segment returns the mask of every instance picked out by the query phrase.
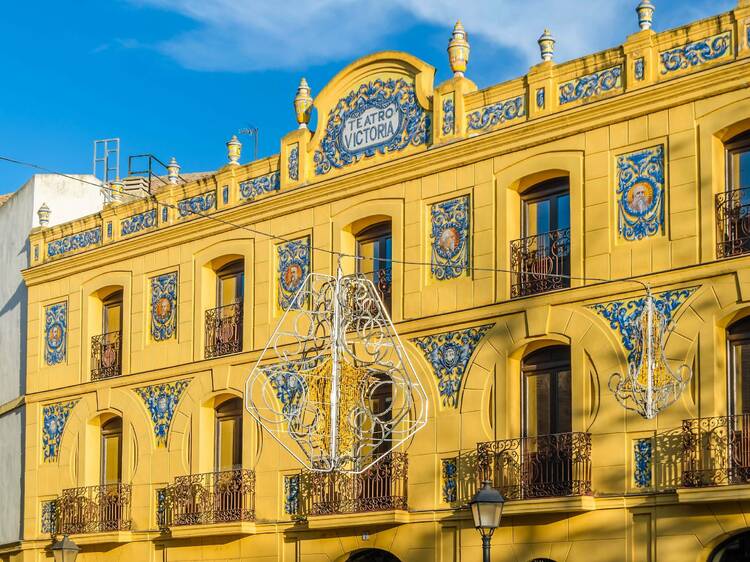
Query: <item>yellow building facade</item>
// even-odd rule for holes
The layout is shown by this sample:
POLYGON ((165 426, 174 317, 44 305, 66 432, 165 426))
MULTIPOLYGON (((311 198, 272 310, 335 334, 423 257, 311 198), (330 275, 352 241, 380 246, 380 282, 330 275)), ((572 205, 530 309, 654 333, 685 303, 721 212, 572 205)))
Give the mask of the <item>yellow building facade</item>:
MULTIPOLYGON (((378 53, 351 63, 315 96, 303 82, 294 104, 300 127, 282 138, 280 154, 240 166, 238 142, 228 142, 229 165, 197 181, 171 183, 68 224, 34 230, 30 236, 31 265, 24 273, 29 290, 24 540, 16 551, 0 553, 3 562, 50 560, 50 533, 68 534, 81 549, 77 560, 343 562, 348 560, 479 561, 482 543, 465 506, 482 478, 489 477, 507 498, 502 523, 492 539, 493 561, 733 561, 750 533, 750 372, 742 355, 750 338, 750 233, 744 188, 750 188, 750 1, 741 0, 733 11, 659 34, 650 29, 649 12, 641 12, 642 29, 617 48, 556 65, 549 36, 539 39, 544 60, 525 76, 480 91, 464 74, 469 53, 460 24, 454 30, 450 54, 455 77, 435 86, 433 67, 403 52, 378 53), (430 403, 426 427, 363 475, 311 475, 259 426, 243 406, 247 378, 306 273, 335 274, 339 253, 344 274, 359 271, 374 280, 430 403), (620 406, 613 393, 611 375, 627 372, 644 297, 643 282, 651 285, 657 307, 674 326, 665 344, 668 361, 692 368, 692 378, 676 401, 650 421, 620 406), (318 114, 314 132, 307 127, 312 109, 318 114)), ((280 402, 284 400, 284 381, 275 381, 280 402)))

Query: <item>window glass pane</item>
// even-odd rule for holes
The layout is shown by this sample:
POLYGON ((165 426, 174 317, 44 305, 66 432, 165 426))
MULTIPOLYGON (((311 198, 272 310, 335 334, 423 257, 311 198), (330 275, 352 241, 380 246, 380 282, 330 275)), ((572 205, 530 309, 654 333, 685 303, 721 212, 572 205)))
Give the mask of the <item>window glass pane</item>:
POLYGON ((240 419, 232 417, 219 420, 218 425, 217 470, 222 471, 227 470, 231 470, 241 464, 239 443, 240 423, 240 419))
POLYGON ((229 275, 219 278, 219 299, 218 306, 223 306, 242 301, 243 296, 244 274, 240 273, 239 274, 229 275))
POLYGON ((121 461, 120 457, 121 443, 121 434, 112 434, 103 437, 103 460, 104 464, 103 471, 103 484, 111 484, 120 482, 121 478, 121 461))
POLYGON ((571 375, 569 370, 559 371, 556 378, 557 382, 557 424, 553 429, 553 433, 566 433, 572 431, 571 394, 571 375))
POLYGON ((531 236, 550 231, 550 202, 547 198, 543 200, 535 201, 526 203, 526 229, 525 236, 531 236))
POLYGON ((121 320, 122 308, 121 304, 111 304, 105 306, 105 318, 104 333, 117 332, 121 330, 121 320))
POLYGON ((566 229, 570 228, 570 201, 569 194, 565 194, 558 197, 557 202, 557 220, 556 229, 566 229))
POLYGON ((750 413, 750 342, 738 342, 732 345, 733 351, 733 391, 734 395, 733 414, 745 414, 750 413))
POLYGON ((548 373, 533 375, 528 375, 525 377, 526 413, 526 436, 530 437, 549 434, 551 429, 550 410, 550 377, 548 373))
POLYGON ((750 150, 737 154, 737 167, 736 167, 739 184, 738 188, 750 188, 750 150))
POLYGON ((369 241, 364 241, 359 243, 358 256, 362 258, 358 263, 359 272, 367 274, 375 270, 376 268, 372 258, 377 257, 377 240, 371 240, 369 241))

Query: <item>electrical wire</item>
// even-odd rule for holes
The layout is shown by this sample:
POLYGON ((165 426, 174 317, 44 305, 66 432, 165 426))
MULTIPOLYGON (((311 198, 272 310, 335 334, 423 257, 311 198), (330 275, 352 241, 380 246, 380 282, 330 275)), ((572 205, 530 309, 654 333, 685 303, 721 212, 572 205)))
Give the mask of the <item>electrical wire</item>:
MULTIPOLYGON (((40 165, 23 161, 0 155, 0 160, 57 175, 95 187, 101 190, 108 191, 119 196, 126 195, 132 197, 131 201, 139 201, 146 197, 150 198, 155 204, 175 210, 180 211, 177 205, 158 200, 155 195, 142 188, 140 188, 146 195, 143 197, 113 189, 101 184, 95 183, 78 177, 55 171, 40 165)), ((336 256, 340 261, 343 257, 361 261, 366 260, 375 262, 428 267, 432 267, 433 263, 407 260, 399 260, 391 258, 379 258, 359 256, 311 245, 309 249, 336 256)), ((629 282, 638 283, 648 291, 650 288, 649 284, 632 277, 609 279, 590 277, 580 277, 570 275, 538 272, 533 275, 543 277, 596 283, 629 282)), ((235 223, 208 213, 191 209, 191 213, 237 229, 241 229, 250 233, 286 243, 294 240, 235 223)), ((513 274, 518 272, 509 269, 478 267, 466 264, 465 269, 472 272, 479 272, 504 273, 513 274)))

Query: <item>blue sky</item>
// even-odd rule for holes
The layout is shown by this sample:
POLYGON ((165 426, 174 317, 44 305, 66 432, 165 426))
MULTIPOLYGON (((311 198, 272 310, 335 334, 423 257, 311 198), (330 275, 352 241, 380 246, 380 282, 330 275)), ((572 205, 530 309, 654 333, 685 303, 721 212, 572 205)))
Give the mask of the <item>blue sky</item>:
MULTIPOLYGON (((128 154, 153 153, 164 161, 175 155, 186 171, 213 170, 226 163, 224 142, 239 129, 252 124, 260 128, 260 157, 278 152, 280 138, 295 126, 291 103, 300 77, 305 75, 315 94, 347 63, 360 56, 381 49, 405 50, 436 66, 438 82, 449 76, 445 47, 454 21, 461 17, 469 34, 472 50, 468 76, 482 87, 524 74, 539 59, 536 38, 549 26, 558 40, 556 60, 562 61, 619 44, 637 29, 634 0, 381 0, 369 3, 361 0, 289 0, 270 2, 247 0, 42 0, 35 2, 6 2, 0 25, 0 47, 3 53, 3 86, 0 90, 0 155, 32 162, 66 173, 90 172, 93 139, 117 136, 122 140, 121 166, 126 169, 128 154)), ((692 0, 654 0, 657 7, 654 28, 658 31, 734 8, 736 0, 692 0)), ((0 194, 15 190, 34 172, 0 161, 0 194)), ((252 155, 247 141, 243 161, 252 155)))

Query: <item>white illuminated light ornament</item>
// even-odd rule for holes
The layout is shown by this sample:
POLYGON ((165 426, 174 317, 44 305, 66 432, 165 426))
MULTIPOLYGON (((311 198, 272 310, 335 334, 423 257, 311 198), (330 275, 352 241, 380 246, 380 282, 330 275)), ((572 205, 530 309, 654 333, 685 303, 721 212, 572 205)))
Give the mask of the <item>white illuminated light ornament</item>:
POLYGON ((337 277, 314 273, 308 275, 285 312, 246 382, 245 407, 261 425, 306 468, 313 471, 361 473, 412 436, 426 424, 428 407, 426 394, 419 383, 414 369, 372 282, 363 275, 342 275, 339 267, 337 277))
POLYGON ((610 389, 622 406, 637 413, 647 419, 651 419, 678 399, 692 375, 692 370, 685 364, 681 365, 676 372, 671 369, 666 359, 664 350, 667 338, 673 327, 669 325, 664 314, 656 308, 652 293, 648 289, 642 312, 637 319, 638 324, 634 349, 628 364, 628 373, 624 377, 618 373, 612 375, 609 384, 610 389))

